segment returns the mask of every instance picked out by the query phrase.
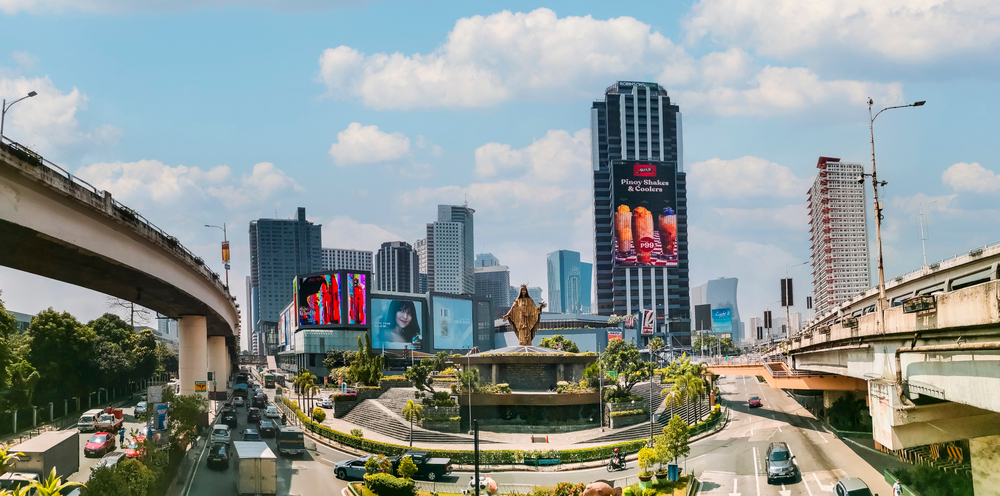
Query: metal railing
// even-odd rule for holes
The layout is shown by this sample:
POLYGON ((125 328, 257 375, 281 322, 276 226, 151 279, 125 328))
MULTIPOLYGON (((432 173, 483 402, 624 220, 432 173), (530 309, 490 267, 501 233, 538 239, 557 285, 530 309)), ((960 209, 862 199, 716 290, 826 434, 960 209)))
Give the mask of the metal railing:
POLYGON ((204 271, 206 276, 229 296, 234 303, 235 299, 218 274, 208 268, 203 259, 199 257, 187 248, 180 244, 176 237, 172 236, 137 212, 118 201, 104 190, 99 189, 86 181, 76 176, 27 147, 4 136, 0 136, 0 148, 7 148, 9 153, 26 162, 38 166, 43 166, 58 173, 72 184, 87 190, 96 197, 96 199, 103 202, 106 196, 111 200, 112 206, 120 212, 124 212, 136 222, 163 238, 164 243, 172 249, 189 258, 204 271))

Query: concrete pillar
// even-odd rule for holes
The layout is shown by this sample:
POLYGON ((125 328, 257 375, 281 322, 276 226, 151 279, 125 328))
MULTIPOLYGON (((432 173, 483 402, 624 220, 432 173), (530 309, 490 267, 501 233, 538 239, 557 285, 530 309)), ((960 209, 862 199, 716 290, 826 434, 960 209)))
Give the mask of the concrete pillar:
POLYGON ((208 359, 207 349, 208 345, 206 316, 184 315, 178 320, 179 348, 178 358, 179 366, 180 388, 179 395, 190 395, 195 393, 195 381, 207 381, 208 359))
POLYGON ((218 385, 214 388, 210 381, 208 385, 208 389, 211 393, 214 389, 221 391, 226 391, 226 382, 228 375, 228 356, 224 337, 220 336, 213 336, 208 338, 208 350, 209 370, 214 372, 215 381, 218 385))
POLYGON ((492 384, 497 384, 498 376, 498 364, 494 363, 491 367, 492 377, 492 384))
POLYGON ((970 448, 974 494, 978 496, 991 495, 1000 495, 1000 435, 994 435, 970 439, 970 448))
MULTIPOLYGON (((563 363, 559 363, 558 365, 557 363, 557 382, 564 381, 564 365, 563 363)), ((640 268, 640 272, 641 274, 641 270, 640 268)))

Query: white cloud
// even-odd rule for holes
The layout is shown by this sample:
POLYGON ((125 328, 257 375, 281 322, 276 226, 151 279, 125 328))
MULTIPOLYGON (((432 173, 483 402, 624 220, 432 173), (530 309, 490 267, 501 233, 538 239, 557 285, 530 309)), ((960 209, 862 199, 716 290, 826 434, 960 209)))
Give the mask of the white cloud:
POLYGON ((331 95, 347 95, 359 98, 368 106, 379 109, 426 107, 471 107, 492 105, 518 96, 537 95, 538 91, 591 93, 617 77, 647 73, 650 66, 664 67, 672 60, 686 57, 681 49, 648 25, 630 17, 597 20, 589 16, 558 18, 552 10, 540 8, 528 13, 499 12, 488 16, 476 16, 459 19, 443 45, 429 54, 382 53, 366 55, 351 47, 343 46, 325 50, 320 60, 320 73, 331 95))
POLYGON ((475 150, 476 174, 482 177, 488 177, 507 172, 530 172, 539 179, 551 182, 558 182, 587 175, 591 166, 591 136, 589 130, 583 129, 571 134, 563 130, 549 130, 544 137, 521 149, 513 149, 511 145, 494 142, 485 144, 475 150))
POLYGON ((809 223, 807 205, 803 203, 774 208, 754 208, 750 209, 730 208, 713 208, 714 211, 723 217, 724 221, 735 229, 744 228, 750 228, 757 232, 768 229, 777 229, 800 230, 809 223))
POLYGON ((377 225, 362 223, 346 216, 336 216, 332 220, 322 223, 324 245, 338 248, 377 251, 383 242, 403 240, 399 235, 377 225))
POLYGON ((382 131, 375 125, 364 126, 356 122, 352 122, 347 129, 338 133, 338 141, 331 146, 329 152, 338 166, 345 166, 374 163, 395 160, 410 154, 410 140, 405 134, 398 132, 389 134, 382 131))
POLYGON ((716 158, 692 164, 687 177, 698 197, 735 199, 759 197, 805 198, 810 183, 809 179, 799 179, 786 167, 758 157, 747 156, 736 159, 728 160, 716 158))
MULTIPOLYGON (((681 91, 679 100, 687 109, 703 109, 722 116, 743 115, 775 115, 788 114, 823 105, 830 107, 862 107, 870 96, 881 105, 886 106, 902 103, 903 98, 902 85, 898 83, 883 83, 842 80, 825 81, 807 69, 767 66, 756 74, 746 88, 740 89, 728 86, 721 86, 681 91)), ((728 66, 723 65, 717 70, 725 71, 728 66)))
POLYGON ((930 196, 923 193, 919 193, 910 197, 894 196, 892 199, 892 205, 906 212, 917 214, 921 212, 925 214, 932 212, 953 213, 957 213, 961 210, 952 206, 952 202, 959 196, 956 194, 937 196, 930 196))
POLYGON ((25 71, 30 72, 34 72, 37 62, 37 58, 29 53, 25 52, 15 51, 12 53, 12 57, 25 71))
POLYGON ((955 163, 942 173, 942 182, 956 191, 962 191, 978 193, 994 193, 1000 190, 1000 176, 976 162, 970 163, 955 163))
POLYGON ((870 52, 905 62, 916 62, 941 59, 954 54, 992 52, 1000 35, 1000 3, 990 0, 883 0, 879 1, 843 0, 832 2, 804 2, 796 0, 777 0, 762 2, 735 0, 701 0, 693 6, 691 14, 685 25, 688 31, 688 41, 692 42, 707 36, 717 41, 752 47, 760 54, 783 56, 828 50, 833 46, 841 46, 858 53, 870 52))
POLYGON ((279 10, 294 11, 344 7, 362 7, 367 0, 284 0, 280 1, 270 0, 144 0, 140 1, 132 0, 0 0, 0 12, 11 14, 19 12, 46 13, 52 12, 81 11, 114 14, 151 11, 177 11, 215 7, 241 6, 279 10))
MULTIPOLYGON (((20 101, 7 113, 4 130, 5 135, 46 155, 59 154, 61 146, 79 146, 92 147, 113 143, 121 137, 121 131, 111 125, 104 125, 92 130, 81 129, 77 120, 77 112, 86 109, 87 97, 75 87, 66 94, 59 90, 47 76, 31 78, 21 77, 0 79, 0 94, 9 100, 20 98, 32 91, 37 92, 36 96, 20 101)), ((31 63, 31 57, 26 54, 18 58, 22 64, 31 63)))

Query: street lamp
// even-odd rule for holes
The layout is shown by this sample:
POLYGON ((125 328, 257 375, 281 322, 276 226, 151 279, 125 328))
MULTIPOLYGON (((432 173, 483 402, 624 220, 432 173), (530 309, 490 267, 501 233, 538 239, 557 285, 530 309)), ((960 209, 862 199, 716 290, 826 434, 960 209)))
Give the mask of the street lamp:
POLYGON ((862 174, 859 178, 859 183, 863 184, 865 176, 870 176, 872 180, 873 196, 875 211, 878 257, 879 296, 878 300, 879 318, 879 330, 881 334, 885 334, 885 314, 886 302, 883 257, 881 239, 881 221, 883 217, 880 202, 878 198, 878 187, 887 185, 886 181, 879 182, 877 176, 873 124, 876 118, 884 111, 893 109, 922 106, 927 102, 922 100, 906 105, 895 106, 884 108, 872 115, 873 100, 869 98, 868 102, 871 151, 872 155, 872 174, 862 174))
POLYGON ((786 335, 790 334, 791 329, 790 322, 790 315, 789 304, 792 300, 791 289, 787 282, 790 269, 799 266, 809 263, 808 261, 793 265, 788 265, 786 262, 786 277, 782 284, 785 285, 786 300, 784 301, 786 310, 786 328, 787 332, 786 335))
POLYGON ((939 200, 934 200, 930 202, 922 202, 918 204, 918 211, 920 223, 921 232, 921 236, 923 255, 923 266, 927 267, 926 252, 926 248, 925 243, 926 239, 924 229, 922 209, 922 204, 930 204, 937 203, 939 200))
MULTIPOLYGON (((226 286, 228 290, 229 287, 229 281, 228 277, 229 267, 228 253, 224 253, 224 265, 226 281, 226 286)), ((228 249, 228 241, 227 237, 226 226, 224 222, 223 226, 205 225, 205 227, 216 228, 223 230, 224 236, 224 240, 225 248, 228 249)))
POLYGON ((0 137, 3 133, 4 120, 6 112, 16 103, 27 98, 33 97, 38 94, 34 91, 30 91, 27 95, 14 101, 7 105, 5 99, 2 100, 2 112, 0 112, 0 137))

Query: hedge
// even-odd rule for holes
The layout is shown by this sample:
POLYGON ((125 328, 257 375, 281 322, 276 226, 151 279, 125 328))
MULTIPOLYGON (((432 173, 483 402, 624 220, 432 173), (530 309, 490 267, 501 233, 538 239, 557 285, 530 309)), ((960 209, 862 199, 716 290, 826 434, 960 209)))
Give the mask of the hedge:
POLYGON ((612 412, 610 413, 610 417, 613 418, 629 416, 634 415, 645 414, 647 410, 641 409, 635 409, 633 410, 624 410, 612 412))
POLYGON ((407 479, 384 473, 369 474, 364 477, 367 487, 374 493, 380 496, 413 496, 416 492, 415 485, 412 479, 407 479))
POLYGON ((391 380, 405 381, 407 380, 405 376, 401 375, 395 375, 391 376, 384 376, 380 378, 380 381, 393 381, 391 380))
POLYGON ((353 393, 348 393, 346 394, 333 394, 333 402, 352 401, 357 401, 357 395, 353 393))
MULTIPOLYGON (((346 434, 316 423, 307 418, 293 402, 283 398, 284 404, 290 408, 307 430, 338 443, 370 453, 391 456, 399 456, 412 449, 408 446, 378 442, 346 434)), ((571 463, 606 460, 614 453, 615 448, 626 454, 636 453, 646 445, 646 439, 619 443, 593 448, 563 450, 556 452, 563 463, 571 463)), ((480 463, 489 465, 512 464, 523 463, 526 454, 531 453, 521 450, 480 450, 480 463)), ((454 464, 474 464, 474 452, 462 450, 425 450, 432 457, 450 458, 454 464)))

